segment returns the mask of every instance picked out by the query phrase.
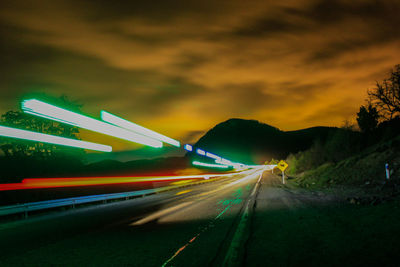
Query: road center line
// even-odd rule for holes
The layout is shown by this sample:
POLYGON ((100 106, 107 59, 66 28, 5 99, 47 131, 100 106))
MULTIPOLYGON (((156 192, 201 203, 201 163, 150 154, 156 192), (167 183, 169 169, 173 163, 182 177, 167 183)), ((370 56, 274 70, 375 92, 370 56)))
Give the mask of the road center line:
POLYGON ((144 224, 159 218, 160 217, 167 214, 179 209, 183 208, 193 203, 194 202, 186 202, 175 206, 158 211, 150 215, 135 222, 130 224, 131 226, 135 226, 144 224))
POLYGON ((224 266, 233 266, 238 263, 237 262, 239 255, 239 251, 241 247, 242 241, 249 217, 249 210, 250 204, 251 204, 255 194, 257 192, 262 176, 262 171, 260 175, 260 176, 252 192, 246 202, 246 204, 245 208, 238 225, 233 237, 227 253, 224 260, 223 265, 224 266))
POLYGON ((177 193, 174 195, 180 195, 188 193, 192 191, 191 189, 187 189, 189 190, 184 190, 177 193))
MULTIPOLYGON (((233 203, 232 201, 225 209, 221 212, 205 227, 197 234, 192 238, 183 246, 178 249, 168 260, 163 263, 162 267, 165 267, 169 263, 185 249, 189 244, 193 243, 196 238, 200 236, 203 232, 207 231, 214 223, 214 221, 218 220, 224 213, 232 207, 233 203)), ((233 184, 237 184, 239 182, 249 178, 250 177, 246 177, 224 186, 216 190, 207 193, 215 192, 223 189, 233 184)), ((255 187, 252 192, 249 199, 251 199, 256 191, 256 189, 262 177, 262 173, 261 171, 260 177, 257 182, 255 187)), ((248 201, 245 209, 246 217, 248 213, 248 207, 250 203, 250 201, 248 201)))

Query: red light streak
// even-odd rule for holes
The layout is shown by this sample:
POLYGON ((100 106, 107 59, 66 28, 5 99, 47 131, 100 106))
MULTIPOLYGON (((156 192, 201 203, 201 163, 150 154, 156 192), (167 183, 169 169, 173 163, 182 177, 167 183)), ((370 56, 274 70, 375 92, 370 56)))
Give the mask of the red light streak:
MULTIPOLYGON (((103 185, 108 185, 123 184, 132 183, 155 182, 167 182, 191 179, 205 179, 212 175, 208 174, 206 175, 197 175, 175 176, 160 176, 122 177, 85 177, 63 178, 33 178, 25 179, 20 183, 16 183, 0 184, 0 191, 20 190, 29 189, 57 188, 62 187, 92 186, 103 185)), ((225 176, 231 174, 215 174, 215 176, 225 176)))

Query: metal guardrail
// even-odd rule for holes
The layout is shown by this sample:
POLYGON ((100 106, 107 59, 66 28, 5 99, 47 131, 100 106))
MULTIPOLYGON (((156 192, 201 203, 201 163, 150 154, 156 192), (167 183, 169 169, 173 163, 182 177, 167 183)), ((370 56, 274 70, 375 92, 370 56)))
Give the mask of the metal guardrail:
MULTIPOLYGON (((166 191, 177 188, 183 186, 164 186, 166 187, 136 191, 117 193, 94 195, 68 198, 51 200, 35 202, 26 203, 7 206, 0 206, 0 217, 10 215, 16 214, 23 213, 25 217, 28 217, 28 213, 32 211, 42 210, 66 206, 70 206, 74 207, 76 205, 87 203, 103 201, 119 199, 127 199, 131 197, 145 196, 166 191)), ((210 177, 221 176, 226 176, 224 175, 208 175, 203 182, 207 181, 210 177)))
POLYGON ((129 192, 106 194, 94 195, 78 197, 60 199, 44 201, 34 202, 0 207, 0 216, 12 215, 13 214, 23 213, 27 218, 28 212, 47 209, 66 206, 73 206, 86 203, 119 199, 128 198, 138 196, 143 196, 153 194, 160 191, 155 189, 148 189, 146 190, 135 191, 129 192))

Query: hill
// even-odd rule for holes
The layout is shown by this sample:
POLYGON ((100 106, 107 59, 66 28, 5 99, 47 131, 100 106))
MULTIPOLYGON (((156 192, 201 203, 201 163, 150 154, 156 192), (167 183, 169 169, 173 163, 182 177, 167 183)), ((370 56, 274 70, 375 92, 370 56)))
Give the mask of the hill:
POLYGON ((210 130, 202 137, 198 141, 194 146, 198 147, 227 158, 237 161, 250 164, 255 163, 262 163, 273 158, 286 158, 289 154, 308 149, 312 144, 318 140, 324 142, 328 137, 341 129, 330 127, 315 127, 294 131, 283 131, 275 127, 253 120, 247 120, 234 118, 221 123, 210 130))
POLYGON ((319 149, 315 148, 310 149, 291 156, 286 159, 289 164, 288 173, 296 177, 296 181, 300 186, 309 187, 327 187, 339 185, 353 185, 367 187, 365 188, 380 186, 388 183, 392 186, 397 187, 396 192, 400 187, 400 177, 399 173, 400 165, 400 118, 396 118, 389 121, 384 121, 373 131, 359 135, 358 140, 353 138, 348 144, 342 143, 341 145, 329 146, 329 144, 321 145, 319 149), (385 164, 388 164, 390 171, 390 180, 386 181, 385 164), (334 156, 346 152, 348 146, 353 147, 353 151, 349 151, 339 157, 334 156), (321 156, 321 151, 325 154, 321 156))

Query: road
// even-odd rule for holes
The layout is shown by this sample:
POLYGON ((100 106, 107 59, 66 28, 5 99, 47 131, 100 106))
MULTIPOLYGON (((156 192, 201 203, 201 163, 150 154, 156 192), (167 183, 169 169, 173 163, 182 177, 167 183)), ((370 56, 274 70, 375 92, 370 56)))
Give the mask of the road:
POLYGON ((28 219, 0 224, 0 266, 52 266, 56 265, 73 266, 398 266, 398 259, 400 243, 400 208, 397 200, 377 205, 354 205, 339 200, 335 195, 281 184, 280 178, 269 171, 253 170, 248 172, 202 184, 190 186, 140 198, 100 205, 95 205, 29 217, 28 219))
POLYGON ((237 260, 242 238, 244 238, 244 227, 250 202, 254 200, 258 182, 262 176, 263 170, 257 169, 216 181, 194 186, 190 186, 141 198, 88 207, 31 217, 25 220, 5 223, 0 225, 0 266, 31 265, 67 265, 71 266, 104 265, 161 266, 218 266, 237 260), (238 241, 232 247, 232 240, 238 241))

